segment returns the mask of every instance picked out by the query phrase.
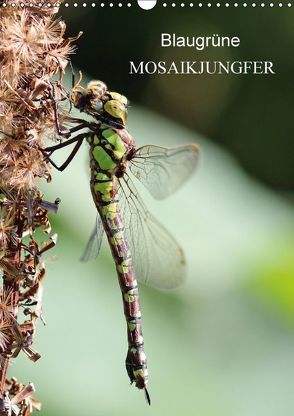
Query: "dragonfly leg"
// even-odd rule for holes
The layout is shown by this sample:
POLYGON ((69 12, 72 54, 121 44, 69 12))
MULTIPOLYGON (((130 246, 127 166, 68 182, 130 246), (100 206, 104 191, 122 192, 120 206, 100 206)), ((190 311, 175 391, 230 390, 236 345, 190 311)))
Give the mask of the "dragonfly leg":
POLYGON ((81 133, 73 138, 69 139, 66 141, 53 146, 46 147, 45 149, 42 149, 42 152, 46 154, 48 152, 49 152, 49 156, 56 150, 58 150, 78 141, 82 141, 85 137, 86 135, 85 133, 81 133))
MULTIPOLYGON (((47 157, 47 159, 57 170, 61 171, 65 170, 67 166, 68 166, 75 156, 80 148, 84 137, 84 135, 79 135, 83 137, 81 137, 76 140, 78 140, 70 154, 65 161, 61 166, 59 166, 49 157, 47 157)), ((51 152, 50 155, 52 154, 51 152)), ((67 142, 66 144, 68 144, 67 142)))
POLYGON ((76 131, 80 128, 86 128, 93 129, 97 129, 97 123, 93 122, 90 122, 84 119, 76 117, 69 117, 68 120, 69 122, 78 123, 79 123, 79 125, 70 129, 71 132, 76 131), (83 125, 83 127, 79 127, 82 125, 83 125))
POLYGON ((55 126, 58 134, 63 137, 69 137, 71 133, 70 132, 69 130, 62 130, 59 119, 58 112, 57 102, 54 99, 53 104, 53 109, 55 122, 55 126))
POLYGON ((57 131, 59 135, 63 137, 68 138, 74 133, 75 133, 85 128, 90 128, 88 129, 93 130, 94 126, 93 123, 87 122, 86 120, 77 118, 70 118, 69 117, 68 122, 76 123, 80 123, 79 124, 75 126, 63 131, 61 130, 58 118, 56 107, 54 105, 55 111, 54 109, 55 115, 55 122, 57 131))
MULTIPOLYGON (((74 157, 78 151, 80 147, 83 140, 89 133, 81 133, 76 136, 63 142, 53 146, 50 146, 44 149, 40 149, 44 155, 47 161, 49 161, 57 170, 62 171, 67 167, 74 157), (59 167, 50 157, 55 151, 68 146, 68 145, 77 142, 74 148, 64 163, 59 167)), ((68 130, 69 135, 85 128, 93 129, 93 124, 84 120, 80 124, 68 130)), ((80 119, 70 119, 76 121, 80 119)))
MULTIPOLYGON (((51 87, 50 89, 48 98, 52 100, 53 105, 52 105, 56 130, 59 135, 65 137, 69 137, 70 133, 68 129, 63 130, 60 124, 60 121, 58 111, 58 103, 59 101, 63 101, 67 99, 69 99, 69 93, 65 91, 66 90, 62 87, 60 82, 54 82, 50 81, 50 85, 51 87), (62 91, 64 95, 61 99, 56 100, 56 94, 55 85, 57 85, 62 91)), ((72 107, 72 105, 71 100, 70 102, 70 111, 72 107)))

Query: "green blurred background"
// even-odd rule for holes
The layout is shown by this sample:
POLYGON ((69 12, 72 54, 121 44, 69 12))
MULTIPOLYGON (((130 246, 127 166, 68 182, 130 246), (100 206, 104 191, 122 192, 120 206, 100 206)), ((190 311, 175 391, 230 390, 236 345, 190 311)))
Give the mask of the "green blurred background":
MULTIPOLYGON (((124 364, 127 349, 125 325, 119 290, 109 250, 105 242, 100 256, 94 263, 82 264, 78 261, 95 220, 95 212, 88 187, 87 144, 64 173, 53 172, 53 183, 44 187, 47 199, 62 198, 59 214, 51 221, 60 237, 53 258, 48 258, 48 272, 45 284, 44 313, 48 326, 39 325, 36 347, 43 357, 36 365, 23 358, 17 360, 10 371, 21 380, 34 381, 43 404, 42 415, 141 415, 262 416, 292 415, 294 410, 293 389, 294 365, 294 224, 293 192, 294 176, 293 152, 294 73, 294 12, 288 8, 222 8, 158 7, 144 12, 133 2, 132 7, 62 9, 61 15, 67 20, 69 36, 84 31, 73 59, 74 66, 84 72, 85 77, 103 79, 111 88, 127 95, 130 100, 129 127, 138 144, 153 143, 167 147, 195 141, 201 148, 201 161, 197 174, 177 193, 166 201, 155 202, 139 187, 149 208, 177 238, 185 250, 188 266, 187 284, 179 290, 164 293, 142 286, 141 295, 146 352, 149 360, 151 409, 145 404, 143 394, 129 386, 124 364), (128 61, 149 60, 273 60, 278 73, 274 76, 129 76, 128 61), (197 52, 193 49, 160 49, 160 32, 175 32, 181 35, 238 35, 242 41, 239 48, 197 52)), ((69 150, 63 150, 56 156, 56 160, 63 161, 69 150)))

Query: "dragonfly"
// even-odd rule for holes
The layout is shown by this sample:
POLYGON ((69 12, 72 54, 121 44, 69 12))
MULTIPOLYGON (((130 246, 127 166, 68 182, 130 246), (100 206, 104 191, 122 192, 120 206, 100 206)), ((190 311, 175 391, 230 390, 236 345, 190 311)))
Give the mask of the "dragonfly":
POLYGON ((92 121, 87 121, 83 119, 71 118, 74 127, 59 133, 67 138, 64 142, 43 149, 48 160, 59 170, 64 170, 74 157, 85 138, 89 145, 91 179, 90 183, 91 193, 98 213, 96 223, 81 260, 86 261, 94 259, 100 251, 103 234, 106 234, 116 268, 121 291, 127 327, 128 349, 125 363, 127 372, 131 382, 144 391, 147 402, 151 403, 149 394, 146 387, 148 382, 147 360, 144 348, 140 303, 137 279, 147 285, 160 289, 172 289, 182 284, 185 278, 185 259, 183 251, 175 239, 155 218, 147 209, 134 184, 133 179, 139 180, 156 199, 162 199, 174 193, 191 175, 196 168, 199 156, 199 147, 194 144, 183 145, 175 148, 166 148, 155 145, 147 145, 137 148, 134 139, 127 129, 128 101, 124 95, 110 91, 105 83, 97 80, 90 81, 85 88, 81 84, 82 76, 80 72, 80 80, 72 87, 71 100, 74 107, 91 117, 92 121), (73 150, 61 166, 57 166, 51 157, 55 150, 75 143, 73 150))

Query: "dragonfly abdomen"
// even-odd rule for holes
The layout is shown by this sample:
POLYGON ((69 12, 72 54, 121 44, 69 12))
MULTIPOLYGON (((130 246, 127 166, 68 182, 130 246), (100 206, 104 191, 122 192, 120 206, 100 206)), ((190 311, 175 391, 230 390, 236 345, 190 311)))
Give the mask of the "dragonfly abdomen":
POLYGON ((102 218, 113 256, 115 263, 121 289, 125 315, 127 323, 128 343, 128 351, 126 359, 126 368, 132 384, 134 382, 139 389, 144 389, 148 381, 147 360, 144 351, 144 342, 142 329, 141 316, 138 287, 131 256, 125 234, 119 210, 119 202, 113 202, 102 207, 102 218))
MULTIPOLYGON (((144 349, 144 344, 141 320, 141 315, 139 299, 139 292, 131 255, 125 233, 119 207, 119 201, 116 194, 116 178, 113 167, 108 171, 101 169, 101 162, 99 158, 102 152, 92 149, 93 167, 96 162, 96 169, 92 169, 91 188, 94 201, 102 220, 103 224, 111 249, 115 263, 123 299, 124 311, 127 323, 128 345, 128 350, 126 360, 126 367, 131 383, 135 383, 136 387, 146 390, 146 385, 148 381, 147 361, 144 349)), ((105 161, 105 155, 103 155, 103 161, 105 161)), ((145 397, 149 397, 147 392, 145 397)))

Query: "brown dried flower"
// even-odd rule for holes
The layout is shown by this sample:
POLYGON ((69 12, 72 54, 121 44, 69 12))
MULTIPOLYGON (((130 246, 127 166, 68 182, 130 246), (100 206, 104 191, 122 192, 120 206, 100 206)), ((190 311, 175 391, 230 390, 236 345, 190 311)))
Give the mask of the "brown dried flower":
POLYGON ((29 416, 34 409, 40 410, 40 403, 30 395, 34 390, 33 385, 24 386, 14 379, 6 380, 6 374, 10 358, 15 357, 22 351, 34 362, 41 356, 32 349, 36 328, 35 320, 42 318, 43 279, 45 274, 45 265, 41 255, 56 245, 56 235, 47 236, 51 229, 47 211, 57 212, 57 203, 44 202, 37 186, 37 178, 51 179, 49 167, 42 152, 45 140, 57 135, 57 122, 67 116, 58 109, 58 102, 66 98, 67 94, 62 87, 62 77, 73 49, 72 43, 78 37, 65 39, 65 22, 54 17, 59 7, 53 3, 41 5, 37 1, 9 0, 4 3, 0 1, 0 268, 2 272, 3 286, 0 290, 0 414, 8 414, 20 416, 29 416), (35 235, 38 228, 46 233, 45 241, 39 241, 35 235), (58 82, 51 77, 60 73, 58 82))

